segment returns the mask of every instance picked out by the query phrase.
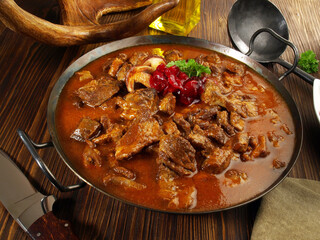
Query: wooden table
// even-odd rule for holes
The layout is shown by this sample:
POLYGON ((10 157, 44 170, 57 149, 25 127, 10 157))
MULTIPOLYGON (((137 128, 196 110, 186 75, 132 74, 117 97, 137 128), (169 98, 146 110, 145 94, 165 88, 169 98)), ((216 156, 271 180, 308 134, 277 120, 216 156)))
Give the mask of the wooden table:
MULTIPOLYGON (((98 45, 64 48, 44 45, 11 31, 0 24, 0 148, 10 155, 34 185, 44 194, 53 194, 59 199, 54 208, 55 214, 60 218, 71 221, 75 233, 82 239, 228 239, 249 239, 252 231, 256 213, 259 207, 259 201, 235 209, 217 213, 198 215, 180 215, 160 213, 142 209, 128 205, 108 197, 88 186, 78 191, 67 193, 62 193, 55 189, 45 177, 20 140, 16 132, 17 128, 25 130, 35 142, 47 142, 50 138, 46 125, 46 111, 48 98, 51 90, 60 75, 72 61, 98 45)), ((320 153, 318 139, 320 135, 320 126, 313 111, 312 92, 312 87, 294 75, 290 75, 282 81, 297 104, 300 111, 304 125, 304 140, 301 152, 296 164, 290 174, 291 177, 320 180, 320 153)), ((319 28, 320 18, 318 11, 320 4, 320 0, 273 0, 285 16, 289 26, 291 40, 301 52, 311 49, 320 57, 320 32, 319 28)), ((189 36, 200 38, 232 47, 227 31, 227 17, 234 0, 202 0, 201 11, 201 21, 192 31, 189 36)), ((63 184, 68 185, 79 181, 62 161, 54 149, 44 149, 39 152, 51 170, 63 184)), ((54 1, 28 0, 30 1, 19 1, 20 6, 37 15, 53 22, 58 22, 59 18, 58 4, 54 1)), ((27 239, 29 238, 0 203, 0 239, 27 239)), ((282 57, 287 60, 292 62, 294 56, 288 48, 282 57)), ((277 75, 285 71, 281 68, 275 65, 267 66, 277 75)), ((162 34, 154 30, 148 29, 139 34, 162 34)), ((313 76, 320 77, 320 72, 313 76)))

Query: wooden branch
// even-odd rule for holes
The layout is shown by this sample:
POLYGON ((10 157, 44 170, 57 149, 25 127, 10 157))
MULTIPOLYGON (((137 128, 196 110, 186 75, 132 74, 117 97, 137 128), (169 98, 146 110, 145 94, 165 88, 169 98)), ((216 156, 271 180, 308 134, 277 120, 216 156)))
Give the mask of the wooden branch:
MULTIPOLYGON (((70 26, 54 24, 31 14, 21 8, 12 0, 0 0, 0 19, 7 27, 16 32, 19 32, 47 44, 61 46, 67 46, 78 45, 101 42, 119 39, 131 36, 141 31, 149 25, 153 21, 164 13, 176 6, 180 0, 165 0, 159 3, 151 5, 136 15, 128 19, 109 24, 97 25, 75 26, 70 26)), ((97 13, 102 15, 102 10, 97 13)))

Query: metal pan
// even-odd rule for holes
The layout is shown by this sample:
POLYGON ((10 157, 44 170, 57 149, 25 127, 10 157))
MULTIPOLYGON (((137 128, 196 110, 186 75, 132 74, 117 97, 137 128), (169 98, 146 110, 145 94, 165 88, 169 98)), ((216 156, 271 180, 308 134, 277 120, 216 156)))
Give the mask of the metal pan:
MULTIPOLYGON (((79 173, 63 151, 61 144, 58 139, 55 120, 55 113, 59 97, 63 88, 73 74, 89 63, 104 55, 124 48, 143 45, 158 44, 178 44, 198 47, 214 51, 230 57, 239 61, 245 64, 266 79, 281 95, 287 104, 292 114, 294 123, 296 136, 295 147, 291 159, 286 168, 276 181, 275 181, 260 194, 248 200, 226 208, 203 211, 186 212, 187 214, 215 212, 238 207, 251 202, 261 197, 270 191, 280 183, 285 178, 292 168, 298 157, 302 143, 302 124, 300 115, 296 105, 290 95, 275 75, 266 68, 247 56, 233 49, 204 40, 186 37, 168 36, 138 36, 113 42, 97 48, 89 52, 81 57, 68 67, 58 80, 51 92, 48 104, 47 113, 48 129, 52 138, 52 142, 65 164, 84 182, 70 186, 62 186, 59 182, 46 166, 38 154, 36 149, 52 145, 51 143, 37 144, 32 141, 22 130, 18 130, 19 135, 36 161, 52 183, 56 187, 61 191, 71 191, 80 188, 86 183, 103 193, 114 198, 135 206, 144 207, 118 198, 101 189, 93 184, 79 173)), ((174 211, 163 211, 174 213, 174 211)), ((155 210, 160 211, 157 209, 150 209, 155 210)), ((182 213, 180 210, 178 213, 182 213)))

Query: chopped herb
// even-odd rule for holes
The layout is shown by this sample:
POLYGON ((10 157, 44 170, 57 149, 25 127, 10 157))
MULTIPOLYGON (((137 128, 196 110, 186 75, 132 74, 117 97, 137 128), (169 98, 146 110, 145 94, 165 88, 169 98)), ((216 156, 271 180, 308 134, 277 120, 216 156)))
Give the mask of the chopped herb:
POLYGON ((198 63, 193 59, 191 59, 187 61, 185 60, 172 61, 167 64, 167 67, 172 67, 170 66, 176 65, 180 70, 180 71, 184 72, 189 76, 187 77, 191 77, 195 76, 200 77, 202 73, 206 73, 210 74, 211 72, 210 68, 202 65, 198 63))
POLYGON ((298 66, 302 68, 301 69, 309 73, 314 73, 318 71, 318 68, 319 62, 316 58, 316 57, 315 53, 311 50, 309 50, 301 54, 300 58, 298 62, 298 66))

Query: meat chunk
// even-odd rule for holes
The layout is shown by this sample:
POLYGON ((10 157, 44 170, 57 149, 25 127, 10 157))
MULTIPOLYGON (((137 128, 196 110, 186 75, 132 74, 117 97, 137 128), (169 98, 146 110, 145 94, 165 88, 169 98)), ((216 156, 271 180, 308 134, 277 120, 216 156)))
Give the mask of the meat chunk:
POLYGON ((226 65, 226 71, 222 73, 224 83, 227 85, 236 86, 241 86, 243 83, 243 79, 246 70, 244 65, 231 62, 228 62, 226 65))
POLYGON ((135 180, 136 176, 136 174, 130 170, 124 167, 118 166, 114 166, 112 170, 116 173, 125 177, 132 180, 135 180))
POLYGON ((242 161, 251 161, 255 158, 261 157, 265 157, 271 153, 267 150, 266 136, 260 135, 257 137, 250 136, 249 139, 249 146, 246 153, 242 153, 240 156, 242 161))
POLYGON ((126 159, 138 153, 145 147, 150 145, 155 142, 159 141, 163 133, 159 124, 151 115, 151 114, 147 112, 143 114, 132 123, 128 130, 116 144, 115 151, 116 149, 115 156, 117 160, 121 160, 126 159))
POLYGON ((219 111, 217 114, 217 121, 219 125, 223 127, 228 134, 232 136, 233 134, 234 136, 235 132, 234 128, 229 122, 228 116, 228 112, 226 111, 219 111))
POLYGON ((196 150, 192 146, 186 139, 180 136, 176 135, 165 135, 160 139, 159 150, 159 155, 157 161, 159 164, 163 164, 180 175, 180 176, 193 174, 196 170, 196 163, 195 154, 196 150))
POLYGON ((119 55, 113 58, 108 58, 105 62, 102 67, 103 71, 109 73, 110 75, 110 72, 112 77, 113 75, 113 78, 123 63, 127 61, 128 57, 125 53, 120 53, 119 55))
POLYGON ((92 80, 93 78, 93 77, 90 71, 84 70, 77 72, 74 74, 79 77, 79 80, 80 82, 86 80, 92 80))
POLYGON ((193 146, 200 149, 205 150, 203 153, 206 155, 211 152, 215 148, 213 144, 209 138, 205 136, 205 134, 203 130, 197 125, 195 125, 192 132, 188 135, 188 139, 193 146))
POLYGON ((232 152, 230 149, 216 148, 201 165, 201 169, 209 173, 218 174, 222 173, 229 165, 232 157, 232 152))
POLYGON ((139 183, 134 180, 126 178, 127 177, 119 176, 117 175, 112 173, 108 173, 103 179, 103 183, 107 186, 109 184, 120 185, 126 189, 137 190, 142 190, 146 188, 147 186, 143 184, 139 183))
POLYGON ((180 131, 179 131, 177 126, 171 119, 163 123, 162 128, 165 134, 175 134, 179 135, 180 133, 180 131))
POLYGON ((218 143, 222 145, 226 144, 229 138, 228 138, 223 129, 216 124, 214 123, 203 123, 198 125, 204 130, 205 135, 211 139, 215 140, 218 143))
POLYGON ((216 106, 209 107, 201 109, 199 113, 198 115, 197 113, 197 118, 201 119, 202 120, 210 121, 211 120, 217 115, 219 110, 220 110, 220 107, 216 105, 216 106))
POLYGON ((117 73, 122 65, 123 65, 124 61, 120 58, 116 57, 112 62, 109 69, 108 74, 113 77, 116 77, 117 73))
POLYGON ((121 117, 127 120, 131 120, 135 118, 140 114, 146 111, 148 111, 152 113, 150 114, 155 114, 158 110, 158 101, 159 101, 157 93, 155 89, 151 88, 142 88, 144 89, 139 89, 135 91, 132 93, 127 94, 124 99, 125 101, 122 103, 120 103, 120 107, 124 110, 122 114, 121 113, 121 117))
POLYGON ((205 57, 205 60, 210 63, 217 64, 221 64, 222 62, 220 57, 217 53, 213 53, 205 57))
POLYGON ((222 73, 222 78, 225 85, 226 86, 241 86, 243 84, 242 80, 243 78, 238 75, 234 74, 227 72, 227 71, 222 73))
POLYGON ((75 130, 71 135, 70 137, 75 140, 84 142, 84 141, 92 138, 96 136, 97 136, 100 131, 101 127, 101 124, 98 122, 89 118, 82 118, 78 126, 75 130))
POLYGON ((234 139, 233 148, 233 150, 237 152, 242 153, 246 152, 249 144, 249 140, 248 133, 237 133, 234 139))
POLYGON ((116 75, 117 79, 117 80, 122 81, 124 81, 127 75, 127 74, 132 67, 132 64, 131 64, 127 62, 125 62, 121 67, 117 73, 116 75))
POLYGON ((226 64, 226 69, 230 72, 235 74, 241 77, 243 77, 245 73, 246 69, 245 65, 243 64, 234 63, 230 62, 231 63, 226 64))
POLYGON ((102 115, 100 118, 100 122, 102 126, 105 130, 109 128, 113 125, 110 118, 106 115, 102 115))
POLYGON ((272 163, 274 169, 278 169, 282 168, 286 166, 286 163, 277 159, 274 159, 272 163))
POLYGON ((242 106, 244 110, 245 108, 246 115, 250 117, 253 117, 258 116, 258 107, 256 103, 256 102, 250 100, 248 101, 243 101, 242 106))
POLYGON ((125 102, 123 98, 119 96, 115 96, 117 97, 113 97, 105 102, 98 107, 102 109, 103 110, 107 110, 109 109, 115 111, 125 104, 125 102))
POLYGON ((238 113, 232 111, 230 114, 230 124, 238 131, 242 131, 244 130, 245 122, 238 113))
POLYGON ((231 170, 227 170, 225 174, 225 179, 224 184, 231 187, 238 185, 246 181, 248 178, 247 174, 245 172, 235 169, 229 169, 231 170))
POLYGON ((102 134, 99 136, 91 140, 96 144, 105 144, 109 142, 117 142, 122 137, 124 133, 127 128, 127 126, 122 124, 115 123, 107 129, 106 133, 102 134))
POLYGON ((255 99, 250 97, 251 96, 244 95, 238 92, 229 95, 227 100, 225 106, 229 112, 233 111, 238 113, 239 114, 243 117, 254 117, 258 115, 258 107, 256 102, 255 99))
POLYGON ((176 104, 176 98, 172 93, 168 93, 160 102, 159 110, 170 115, 174 113, 176 104))
POLYGON ((89 146, 87 144, 83 152, 83 162, 85 167, 93 166, 100 167, 102 166, 102 161, 101 154, 99 150, 95 148, 92 148, 89 146))
POLYGON ((272 142, 272 143, 274 147, 278 147, 280 146, 279 143, 283 141, 284 141, 284 137, 280 135, 278 135, 274 132, 276 131, 269 131, 268 133, 267 131, 267 136, 269 141, 272 142))
POLYGON ((180 114, 176 113, 173 117, 173 121, 177 124, 179 131, 183 133, 186 136, 190 134, 191 132, 191 126, 189 122, 185 120, 182 114, 180 114))
POLYGON ((288 135, 294 134, 292 132, 287 125, 288 124, 283 123, 280 128, 282 129, 280 130, 282 130, 288 135))
POLYGON ((266 137, 262 135, 259 135, 258 138, 258 145, 253 149, 251 155, 252 153, 253 158, 262 157, 266 157, 270 152, 267 150, 266 137))
POLYGON ((212 73, 212 74, 217 75, 221 74, 223 71, 223 67, 221 59, 218 55, 219 54, 213 53, 215 54, 206 55, 208 56, 201 55, 196 58, 196 61, 200 64, 209 67, 212 73))
POLYGON ((219 106, 210 106, 203 108, 202 108, 194 112, 191 112, 187 114, 187 121, 193 126, 204 121, 205 121, 209 122, 213 120, 217 114, 220 108, 219 106))
POLYGON ((169 62, 173 61, 177 61, 182 59, 182 53, 180 51, 173 49, 174 50, 169 50, 164 53, 165 60, 169 63, 169 62))
POLYGON ((133 65, 135 66, 136 65, 142 65, 144 61, 148 56, 149 54, 146 52, 134 52, 134 54, 129 58, 129 62, 133 65))
POLYGON ((95 107, 101 105, 101 104, 109 99, 120 90, 119 83, 120 82, 111 78, 102 78, 100 79, 91 81, 85 85, 79 88, 76 93, 84 103, 91 107, 95 107))
POLYGON ((281 122, 279 115, 272 109, 267 109, 266 111, 266 115, 270 118, 270 122, 274 124, 277 124, 281 122))
POLYGON ((205 89, 203 93, 201 95, 201 100, 206 103, 210 106, 214 106, 218 105, 224 107, 226 107, 226 103, 227 99, 225 95, 223 95, 223 94, 217 83, 218 79, 217 78, 211 79, 208 79, 205 84, 205 89))
POLYGON ((144 151, 149 154, 156 156, 158 155, 159 151, 159 143, 154 143, 156 144, 152 144, 145 148, 144 151))

